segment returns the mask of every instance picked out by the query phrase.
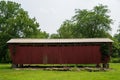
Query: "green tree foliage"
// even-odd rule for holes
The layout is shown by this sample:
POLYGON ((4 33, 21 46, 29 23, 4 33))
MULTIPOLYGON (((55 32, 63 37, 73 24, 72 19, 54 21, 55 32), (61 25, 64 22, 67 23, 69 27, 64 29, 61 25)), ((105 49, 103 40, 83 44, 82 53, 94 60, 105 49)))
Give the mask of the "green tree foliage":
POLYGON ((38 31, 36 35, 31 35, 30 38, 48 38, 49 36, 49 34, 44 31, 38 31))
POLYGON ((64 21, 60 28, 59 28, 57 32, 59 33, 59 37, 62 38, 73 38, 74 37, 73 34, 74 24, 71 22, 73 21, 67 20, 65 21, 64 21))
POLYGON ((114 41, 112 45, 112 57, 120 57, 120 42, 114 37, 113 36, 113 41, 114 41))
POLYGON ((39 24, 37 23, 35 18, 30 18, 26 10, 25 12, 23 8, 21 8, 20 4, 10 1, 0 1, 0 61, 7 61, 6 55, 8 51, 6 42, 10 39, 13 38, 47 38, 48 36, 49 35, 45 32, 43 32, 39 29, 37 28, 39 28, 39 24))
POLYGON ((88 38, 103 37, 111 37, 111 34, 110 36, 109 32, 111 29, 110 25, 112 22, 112 18, 111 20, 109 14, 108 16, 109 10, 106 8, 108 7, 103 5, 99 4, 101 5, 95 6, 92 10, 88 10, 84 9, 83 10, 77 9, 75 11, 75 16, 73 16, 71 20, 66 20, 61 26, 58 30, 58 34, 60 37, 61 38, 88 38))
POLYGON ((118 31, 118 33, 114 35, 114 39, 115 37, 120 43, 120 24, 118 27, 117 33, 118 31))
POLYGON ((50 38, 55 39, 59 39, 60 38, 59 34, 52 34, 51 33, 50 38))
POLYGON ((117 31, 118 31, 118 34, 115 34, 113 38, 114 38, 113 49, 113 53, 115 53, 111 56, 116 57, 120 57, 120 25, 117 31))
POLYGON ((120 43, 120 33, 116 34, 115 33, 114 38, 117 39, 120 43))

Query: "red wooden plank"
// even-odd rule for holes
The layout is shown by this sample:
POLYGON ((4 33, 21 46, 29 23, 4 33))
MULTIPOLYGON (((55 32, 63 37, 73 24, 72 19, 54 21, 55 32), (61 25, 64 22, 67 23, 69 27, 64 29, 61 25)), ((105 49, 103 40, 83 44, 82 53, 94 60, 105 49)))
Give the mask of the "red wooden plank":
POLYGON ((100 46, 71 46, 73 45, 69 46, 16 46, 16 53, 17 54, 13 55, 13 47, 15 46, 10 45, 9 47, 11 55, 11 56, 13 63, 18 64, 96 64, 101 63, 101 59, 100 46))

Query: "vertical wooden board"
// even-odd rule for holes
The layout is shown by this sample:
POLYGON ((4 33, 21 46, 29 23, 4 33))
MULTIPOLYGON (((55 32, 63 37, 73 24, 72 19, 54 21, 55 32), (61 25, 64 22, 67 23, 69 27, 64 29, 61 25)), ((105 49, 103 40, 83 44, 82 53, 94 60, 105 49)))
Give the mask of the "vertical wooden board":
POLYGON ((14 60, 15 64, 19 64, 21 60, 20 56, 22 55, 20 54, 21 52, 19 45, 16 49, 16 53, 14 57, 14 60))
POLYGON ((9 45, 10 56, 12 60, 12 63, 15 64, 15 54, 13 52, 13 45, 11 45, 13 44, 9 45))
MULTIPOLYGON (((17 46, 16 49, 16 53, 15 55, 11 54, 13 62, 13 63, 20 64, 43 64, 41 63, 48 64, 85 64, 96 63, 100 63, 101 61, 100 46, 17 46)), ((12 46, 10 46, 10 52, 13 53, 12 48, 12 46)))
POLYGON ((77 59, 77 63, 83 63, 84 52, 83 51, 84 48, 80 46, 76 46, 76 50, 75 48, 77 59))
POLYGON ((52 64, 53 63, 54 65, 54 52, 52 47, 48 46, 47 48, 47 52, 46 56, 47 58, 47 62, 48 64, 52 64))
POLYGON ((66 53, 65 57, 67 58, 66 61, 67 59, 67 64, 70 64, 71 58, 71 50, 70 46, 66 46, 65 49, 66 47, 65 53, 66 51, 65 55, 66 53))
POLYGON ((21 64, 31 64, 32 62, 31 57, 32 59, 32 54, 33 48, 30 46, 19 46, 17 49, 17 53, 15 57, 15 59, 16 63, 21 64))
POLYGON ((43 58, 42 62, 43 64, 47 64, 48 62, 48 58, 47 53, 48 55, 49 50, 47 46, 43 46, 42 49, 43 53, 42 58, 43 58))
POLYGON ((51 56, 54 63, 55 64, 59 64, 60 55, 59 54, 59 47, 57 46, 53 46, 52 49, 53 53, 52 51, 53 56, 53 58, 51 54, 51 56))
POLYGON ((61 53, 60 55, 61 51, 61 47, 60 46, 56 46, 56 50, 57 50, 55 54, 56 54, 56 64, 61 64, 61 53))
POLYGON ((31 61, 32 49, 30 46, 19 46, 17 53, 16 59, 19 64, 31 64, 31 61))
POLYGON ((22 62, 21 57, 21 49, 19 45, 16 50, 17 54, 16 53, 14 59, 15 57, 15 62, 16 64, 20 64, 22 62))
POLYGON ((90 46, 84 46, 85 48, 84 47, 85 51, 84 58, 85 63, 91 63, 92 57, 90 54, 91 54, 91 51, 89 51, 93 48, 90 46))
MULTIPOLYGON (((97 63, 100 63, 101 61, 101 57, 100 46, 96 46, 96 51, 97 49, 96 53, 97 51, 97 59, 96 57, 97 63)), ((94 52, 94 54, 95 54, 95 53, 94 52)))
POLYGON ((33 63, 34 65, 35 61, 37 61, 37 56, 38 58, 37 51, 34 49, 38 48, 35 46, 29 46, 29 50, 32 51, 28 54, 30 58, 30 60, 29 58, 31 65, 33 63), (34 55, 35 55, 35 56, 34 57, 34 55))
POLYGON ((62 58, 62 46, 58 46, 58 51, 59 55, 58 60, 59 64, 64 64, 64 62, 62 58))
POLYGON ((43 54, 42 47, 39 47, 36 49, 37 53, 37 57, 38 55, 37 59, 37 63, 40 63, 41 65, 43 58, 42 59, 43 54))
POLYGON ((91 53, 90 54, 92 58, 90 63, 93 62, 97 61, 96 60, 96 58, 94 52, 95 46, 91 46, 91 51, 90 49, 91 53))
POLYGON ((74 46, 74 53, 76 53, 76 62, 75 60, 76 64, 78 64, 82 62, 81 56, 82 58, 81 52, 82 54, 81 46, 74 46))
POLYGON ((32 56, 33 48, 30 46, 25 46, 25 48, 22 48, 23 52, 22 51, 23 56, 22 54, 23 58, 23 63, 28 64, 32 64, 32 58, 31 60, 32 56))
POLYGON ((66 48, 67 47, 63 46, 61 52, 62 58, 62 62, 63 64, 67 64, 67 56, 66 58, 67 54, 66 56, 67 52, 66 48))

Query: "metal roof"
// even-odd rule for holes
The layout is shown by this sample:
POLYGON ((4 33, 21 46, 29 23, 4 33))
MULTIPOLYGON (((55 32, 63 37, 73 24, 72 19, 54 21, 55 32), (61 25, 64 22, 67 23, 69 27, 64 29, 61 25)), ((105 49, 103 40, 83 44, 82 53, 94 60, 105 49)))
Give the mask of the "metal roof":
POLYGON ((107 42, 112 43, 113 41, 111 39, 107 38, 88 38, 74 39, 27 39, 21 38, 19 39, 12 39, 7 42, 8 43, 94 43, 107 42))

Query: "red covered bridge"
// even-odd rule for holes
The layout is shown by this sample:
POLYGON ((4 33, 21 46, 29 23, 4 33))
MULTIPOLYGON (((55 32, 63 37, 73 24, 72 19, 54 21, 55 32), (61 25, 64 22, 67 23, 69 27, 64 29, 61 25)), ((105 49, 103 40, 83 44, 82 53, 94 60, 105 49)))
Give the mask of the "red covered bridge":
POLYGON ((7 42, 8 44, 11 55, 12 62, 14 65, 23 64, 93 64, 108 63, 110 58, 110 55, 106 57, 104 57, 104 61, 101 59, 102 55, 101 50, 101 46, 102 44, 106 44, 109 45, 109 52, 111 49, 111 45, 113 41, 111 39, 105 38, 89 38, 85 39, 12 39, 7 42))

